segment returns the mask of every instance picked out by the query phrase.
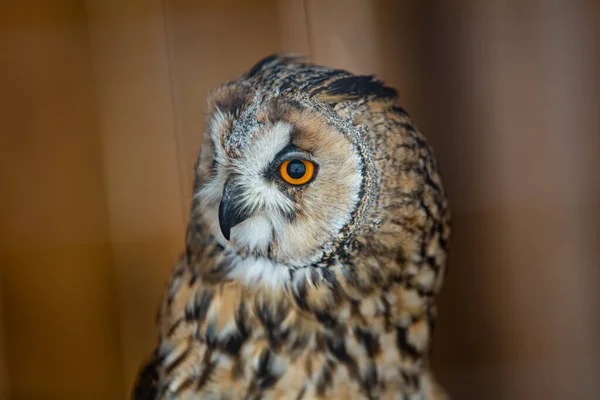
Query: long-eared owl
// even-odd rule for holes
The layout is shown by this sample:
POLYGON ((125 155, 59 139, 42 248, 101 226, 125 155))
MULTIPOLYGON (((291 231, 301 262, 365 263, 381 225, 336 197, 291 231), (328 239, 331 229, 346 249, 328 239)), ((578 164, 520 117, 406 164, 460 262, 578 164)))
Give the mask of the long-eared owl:
POLYGON ((159 341, 151 359, 141 371, 133 394, 136 399, 443 399, 447 396, 433 377, 428 361, 432 334, 436 319, 436 296, 442 286, 450 228, 450 213, 432 150, 401 107, 395 104, 397 92, 372 76, 358 76, 342 70, 311 64, 294 55, 272 55, 259 62, 240 78, 220 86, 210 95, 206 128, 195 172, 195 181, 185 251, 173 271, 158 314, 159 341))

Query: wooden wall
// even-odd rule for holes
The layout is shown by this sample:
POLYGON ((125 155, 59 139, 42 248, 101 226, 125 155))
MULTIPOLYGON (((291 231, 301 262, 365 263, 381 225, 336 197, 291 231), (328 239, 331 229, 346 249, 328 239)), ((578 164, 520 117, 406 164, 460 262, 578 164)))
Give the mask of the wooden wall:
POLYGON ((116 284, 111 252, 101 142, 100 120, 96 108, 97 97, 95 92, 85 4, 73 0, 0 2, 1 67, 0 124, 0 180, 2 184, 0 242, 1 288, 3 314, 4 364, 10 389, 11 399, 117 399, 124 387, 121 347, 117 316, 118 305, 114 288, 116 284))
POLYGON ((448 280, 441 298, 441 319, 435 340, 434 361, 439 377, 458 399, 599 399, 597 376, 600 365, 600 241, 600 164, 598 160, 600 121, 600 6, 591 1, 534 0, 527 2, 352 0, 6 0, 0 4, 0 184, 0 399, 126 399, 138 367, 153 346, 155 310, 173 262, 181 249, 191 193, 192 171, 202 135, 206 91, 238 75, 266 54, 285 50, 309 55, 312 60, 361 73, 375 73, 399 89, 401 102, 436 148, 454 212, 454 233, 448 280))

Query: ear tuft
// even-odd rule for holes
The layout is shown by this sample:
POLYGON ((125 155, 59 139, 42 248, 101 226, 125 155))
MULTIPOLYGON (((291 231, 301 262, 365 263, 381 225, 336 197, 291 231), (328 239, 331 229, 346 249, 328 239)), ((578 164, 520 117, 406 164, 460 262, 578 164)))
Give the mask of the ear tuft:
POLYGON ((344 101, 350 101, 362 98, 368 98, 371 100, 392 100, 396 98, 397 94, 396 90, 386 85, 381 81, 372 76, 360 76, 350 75, 335 80, 314 90, 311 94, 311 97, 327 103, 336 103, 344 101))

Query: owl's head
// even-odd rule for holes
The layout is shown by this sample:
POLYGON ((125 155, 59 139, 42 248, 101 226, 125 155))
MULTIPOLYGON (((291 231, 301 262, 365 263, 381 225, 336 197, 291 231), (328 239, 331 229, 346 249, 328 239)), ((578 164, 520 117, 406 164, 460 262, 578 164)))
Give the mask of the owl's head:
POLYGON ((361 205, 366 206, 366 198, 372 198, 372 188, 366 192, 365 185, 373 181, 368 142, 359 126, 343 114, 344 107, 335 107, 344 101, 357 103, 359 99, 366 99, 366 90, 396 94, 371 77, 357 77, 346 72, 297 62, 290 58, 269 57, 258 64, 238 80, 222 86, 210 95, 206 130, 197 169, 196 200, 193 212, 202 214, 205 224, 212 235, 225 246, 232 247, 242 253, 265 257, 282 264, 303 265, 316 261, 333 246, 341 243, 356 229, 361 205))
MULTIPOLYGON (((211 233, 219 240, 227 240, 227 244, 243 252, 263 256, 284 264, 304 264, 312 262, 338 239, 341 231, 351 220, 359 202, 363 180, 363 164, 358 150, 346 136, 313 110, 306 109, 290 98, 279 96, 265 102, 245 103, 245 109, 229 110, 221 103, 212 114, 209 130, 203 145, 199 172, 203 182, 197 194, 211 233)), ((230 88, 226 90, 230 96, 240 88, 230 88)))
POLYGON ((433 156, 424 138, 411 124, 406 113, 394 104, 396 92, 371 76, 357 76, 348 72, 301 62, 285 56, 271 56, 261 61, 239 79, 223 85, 210 95, 205 135, 196 169, 196 180, 190 227, 199 234, 193 240, 188 231, 188 254, 193 254, 189 244, 202 240, 217 242, 230 253, 237 253, 244 260, 267 260, 267 267, 255 269, 286 271, 276 265, 296 267, 309 266, 326 268, 344 257, 346 264, 363 263, 361 271, 370 271, 376 275, 384 271, 397 274, 398 259, 419 262, 441 256, 434 264, 441 264, 444 252, 435 250, 444 246, 448 236, 448 214, 444 194, 433 156))

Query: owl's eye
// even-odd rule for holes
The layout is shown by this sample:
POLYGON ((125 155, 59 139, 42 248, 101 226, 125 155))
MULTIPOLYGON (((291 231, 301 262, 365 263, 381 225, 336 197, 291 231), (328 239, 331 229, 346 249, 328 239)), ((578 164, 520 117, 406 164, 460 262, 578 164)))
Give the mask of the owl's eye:
POLYGON ((315 170, 315 165, 311 161, 294 159, 295 160, 285 160, 280 166, 280 174, 282 179, 289 184, 299 186, 308 183, 313 178, 315 170))

